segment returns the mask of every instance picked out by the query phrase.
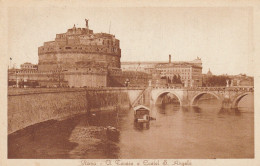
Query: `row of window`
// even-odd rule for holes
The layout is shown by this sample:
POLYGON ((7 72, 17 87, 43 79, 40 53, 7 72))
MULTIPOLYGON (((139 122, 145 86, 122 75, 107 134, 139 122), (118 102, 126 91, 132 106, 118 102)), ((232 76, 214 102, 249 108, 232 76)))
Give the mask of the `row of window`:
POLYGON ((182 75, 180 74, 185 75, 191 75, 191 73, 190 72, 186 73, 182 72, 183 73, 179 72, 160 72, 166 74, 170 75, 174 74, 173 75, 178 74, 182 75))
POLYGON ((172 69, 156 69, 158 70, 166 72, 174 72, 172 71, 179 72, 190 72, 190 69, 182 69, 176 68, 178 69, 174 68, 170 68, 172 69))
MULTIPOLYGON (((104 51, 102 50, 107 51, 118 52, 118 48, 113 47, 111 48, 102 48, 96 47, 98 48, 88 47, 65 47, 66 50, 75 49, 79 50, 86 49, 84 50, 99 51, 104 51)), ((52 47, 47 47, 49 48, 42 48, 43 52, 45 50, 47 51, 56 50, 56 49, 52 47)), ((60 50, 63 48, 59 47, 60 50)))
MULTIPOLYGON (((180 75, 180 77, 182 80, 185 79, 192 79, 192 77, 190 76, 184 76, 180 75)), ((174 75, 166 75, 163 74, 161 75, 162 77, 165 76, 169 78, 174 77, 174 75)))
POLYGON ((37 73, 37 71, 17 71, 19 72, 15 72, 18 73, 37 73))
POLYGON ((28 68, 34 69, 38 67, 35 65, 29 65, 31 66, 25 65, 21 65, 21 68, 23 68, 30 69, 28 68))

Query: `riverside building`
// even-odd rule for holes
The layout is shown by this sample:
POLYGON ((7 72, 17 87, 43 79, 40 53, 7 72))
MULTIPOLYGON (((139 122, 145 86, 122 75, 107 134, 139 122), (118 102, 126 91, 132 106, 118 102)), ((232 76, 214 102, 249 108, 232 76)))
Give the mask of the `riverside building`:
MULTIPOLYGON (((168 82, 172 82, 174 78, 179 77, 181 81, 183 86, 188 87, 198 86, 202 86, 202 63, 201 59, 197 57, 195 60, 191 61, 184 61, 178 62, 176 61, 172 62, 171 59, 171 55, 169 55, 169 62, 122 62, 121 67, 123 71, 140 71, 152 74, 153 75, 158 75, 159 72, 159 74, 161 79, 166 79, 169 81, 168 82)), ((157 82, 161 82, 161 80, 157 78, 157 82)), ((167 81, 163 84, 167 85, 167 81)))

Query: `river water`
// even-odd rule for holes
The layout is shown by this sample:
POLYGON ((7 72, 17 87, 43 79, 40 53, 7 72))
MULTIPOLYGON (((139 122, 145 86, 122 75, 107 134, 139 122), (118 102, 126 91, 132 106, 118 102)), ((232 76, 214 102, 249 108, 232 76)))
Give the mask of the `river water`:
POLYGON ((157 119, 150 122, 149 126, 141 126, 134 123, 132 110, 126 110, 112 111, 100 114, 96 114, 90 119, 85 115, 81 115, 59 121, 53 120, 31 126, 8 136, 8 158, 108 158, 198 158, 202 159, 221 158, 254 158, 254 111, 252 103, 253 99, 249 97, 240 103, 241 108, 237 109, 221 110, 216 100, 205 100, 201 101, 199 107, 181 107, 170 104, 153 108, 153 115, 157 119), (90 129, 92 134, 107 126, 112 126, 117 127, 120 131, 119 141, 112 141, 101 138, 104 136, 98 134, 93 138, 89 137, 90 129))

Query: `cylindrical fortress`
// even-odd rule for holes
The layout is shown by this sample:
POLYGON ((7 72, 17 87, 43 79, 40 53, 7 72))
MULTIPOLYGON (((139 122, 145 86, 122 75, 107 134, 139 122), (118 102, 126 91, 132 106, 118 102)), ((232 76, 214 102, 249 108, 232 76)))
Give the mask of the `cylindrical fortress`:
POLYGON ((76 28, 75 25, 72 29, 68 29, 66 33, 56 35, 55 41, 44 42, 44 45, 38 48, 38 54, 39 58, 38 69, 40 71, 47 71, 64 70, 62 71, 70 70, 74 70, 78 68, 87 68, 91 67, 106 68, 120 68, 120 64, 121 52, 119 41, 114 35, 103 33, 93 33, 93 31, 87 28, 76 28))

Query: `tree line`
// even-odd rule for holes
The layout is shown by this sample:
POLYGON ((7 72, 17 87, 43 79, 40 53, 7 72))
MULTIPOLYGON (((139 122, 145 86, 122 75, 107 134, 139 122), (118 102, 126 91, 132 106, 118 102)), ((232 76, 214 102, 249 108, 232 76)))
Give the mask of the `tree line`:
POLYGON ((229 81, 230 84, 231 80, 228 76, 220 76, 214 75, 207 78, 204 78, 202 82, 202 86, 226 86, 226 80, 230 80, 229 81))
POLYGON ((182 84, 181 78, 179 74, 178 75, 174 75, 172 78, 164 76, 160 78, 162 79, 166 79, 166 82, 169 84, 182 84))

